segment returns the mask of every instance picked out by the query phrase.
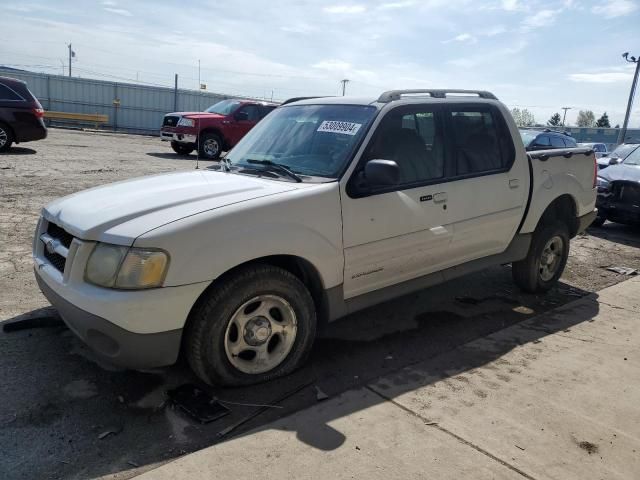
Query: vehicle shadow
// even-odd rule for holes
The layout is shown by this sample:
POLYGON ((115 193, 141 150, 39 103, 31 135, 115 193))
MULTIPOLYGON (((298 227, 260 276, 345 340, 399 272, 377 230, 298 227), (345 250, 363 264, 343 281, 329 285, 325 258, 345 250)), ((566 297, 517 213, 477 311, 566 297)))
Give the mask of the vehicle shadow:
POLYGON ((588 232, 591 236, 634 247, 640 247, 640 225, 627 225, 610 222, 606 222, 602 227, 589 227, 588 232))
MULTIPOLYGON (((201 424, 167 403, 166 391, 186 383, 198 383, 183 360, 171 368, 145 372, 122 371, 98 363, 89 350, 65 327, 50 327, 0 334, 0 346, 4 359, 3 383, 7 393, 0 404, 0 444, 7 446, 0 460, 0 471, 10 472, 8 478, 30 478, 54 475, 63 478, 91 478, 118 473, 118 478, 129 478, 162 462, 262 428, 273 421, 317 403, 317 387, 329 397, 370 384, 380 377, 411 367, 411 372, 398 387, 404 392, 485 365, 515 348, 594 317, 599 309, 594 300, 573 319, 543 315, 547 311, 589 294, 562 283, 545 296, 522 294, 513 287, 509 267, 494 268, 376 306, 329 325, 317 341, 309 361, 303 368, 284 378, 252 387, 229 389, 198 385, 232 410, 229 415, 210 424, 201 424), (518 323, 518 335, 483 350, 464 348, 465 344, 518 323), (218 433, 253 414, 260 404, 275 405, 220 439, 218 433)), ((328 425, 336 417, 386 401, 383 396, 368 396, 347 411, 323 411, 322 417, 295 430, 299 440, 315 448, 327 451, 338 448, 345 440, 345 436, 328 425)), ((51 315, 51 308, 27 313, 32 317, 51 315)))
POLYGON ((12 146, 8 151, 0 153, 0 155, 32 155, 37 153, 37 151, 31 148, 24 147, 12 146))

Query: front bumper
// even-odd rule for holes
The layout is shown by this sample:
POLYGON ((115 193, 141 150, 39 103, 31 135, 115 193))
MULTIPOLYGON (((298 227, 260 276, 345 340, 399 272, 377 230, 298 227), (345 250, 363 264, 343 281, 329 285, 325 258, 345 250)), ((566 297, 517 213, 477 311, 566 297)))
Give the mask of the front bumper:
POLYGON ((605 218, 616 223, 631 224, 640 224, 640 205, 617 201, 603 194, 598 194, 596 202, 596 206, 598 210, 598 216, 605 218))
POLYGON ((191 144, 195 144, 197 140, 197 136, 195 134, 191 134, 161 130, 160 137, 161 141, 168 141, 180 143, 191 144))
POLYGON ((60 296, 36 273, 37 282, 43 294, 56 309, 69 328, 97 354, 102 358, 113 364, 132 369, 145 369, 170 365, 176 362, 180 349, 182 334, 182 329, 148 334, 141 334, 128 331, 101 317, 94 315, 75 306, 60 296))

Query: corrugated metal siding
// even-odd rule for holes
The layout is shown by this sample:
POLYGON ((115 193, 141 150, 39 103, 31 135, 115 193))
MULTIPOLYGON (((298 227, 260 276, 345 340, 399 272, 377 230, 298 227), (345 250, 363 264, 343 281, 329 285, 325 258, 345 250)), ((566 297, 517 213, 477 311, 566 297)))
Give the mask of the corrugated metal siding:
POLYGON ((46 110, 76 113, 96 113, 108 115, 110 121, 102 127, 132 133, 146 133, 153 134, 158 132, 164 115, 173 111, 202 111, 220 100, 231 97, 226 95, 178 89, 176 94, 172 88, 159 87, 44 74, 0 69, 0 75, 24 80, 46 110), (117 98, 120 102, 118 106, 113 103, 117 98))

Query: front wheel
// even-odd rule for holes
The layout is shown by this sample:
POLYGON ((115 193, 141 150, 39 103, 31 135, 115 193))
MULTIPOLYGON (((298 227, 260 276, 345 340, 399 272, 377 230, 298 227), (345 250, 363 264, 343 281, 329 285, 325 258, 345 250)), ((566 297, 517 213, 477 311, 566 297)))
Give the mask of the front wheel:
POLYGON ((180 155, 187 155, 191 153, 194 149, 194 147, 190 145, 187 145, 181 144, 177 142, 171 142, 171 146, 175 153, 179 154, 180 155))
POLYGON ((515 282, 524 292, 535 293, 546 292, 554 286, 563 273, 569 255, 569 235, 567 227, 561 223, 556 223, 544 226, 535 232, 526 258, 512 264, 512 274, 515 282))
POLYGON ((206 383, 231 386, 249 385, 270 380, 290 373, 305 361, 312 347, 316 330, 316 312, 310 293, 302 282, 288 271, 269 265, 255 265, 236 272, 206 294, 195 308, 185 332, 185 352, 190 365, 196 375, 206 383))

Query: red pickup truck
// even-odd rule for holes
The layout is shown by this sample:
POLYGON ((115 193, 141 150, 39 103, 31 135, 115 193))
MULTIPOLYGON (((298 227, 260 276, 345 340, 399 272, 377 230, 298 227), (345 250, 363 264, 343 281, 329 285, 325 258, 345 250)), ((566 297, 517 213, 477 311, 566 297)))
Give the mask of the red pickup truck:
POLYGON ((229 99, 218 102, 203 112, 176 112, 165 115, 162 124, 160 136, 162 141, 170 141, 172 149, 179 154, 189 154, 197 149, 201 157, 214 160, 219 158, 221 153, 230 149, 255 125, 278 105, 273 103, 238 99, 229 99))

